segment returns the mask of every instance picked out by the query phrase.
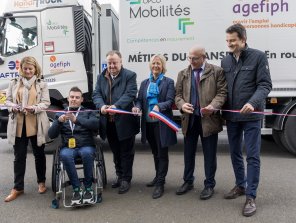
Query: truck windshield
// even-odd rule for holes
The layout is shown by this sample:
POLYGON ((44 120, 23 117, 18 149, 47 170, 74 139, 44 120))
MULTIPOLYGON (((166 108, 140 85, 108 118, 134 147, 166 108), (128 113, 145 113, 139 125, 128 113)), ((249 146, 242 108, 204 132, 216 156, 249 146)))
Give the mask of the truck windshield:
POLYGON ((1 47, 0 51, 1 55, 5 57, 20 53, 28 50, 36 46, 37 46, 37 21, 35 17, 10 17, 6 18, 6 22, 2 21, 3 25, 1 25, 1 19, 0 22, 1 27, 0 30, 0 42, 1 40, 0 47, 1 47))

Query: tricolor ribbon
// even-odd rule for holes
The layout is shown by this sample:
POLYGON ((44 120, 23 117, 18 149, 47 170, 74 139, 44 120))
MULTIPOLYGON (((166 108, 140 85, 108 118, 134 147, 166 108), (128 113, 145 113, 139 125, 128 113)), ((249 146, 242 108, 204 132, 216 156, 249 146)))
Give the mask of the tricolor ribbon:
POLYGON ((113 108, 109 108, 105 110, 108 112, 119 114, 124 114, 135 115, 139 115, 139 114, 132 112, 126 111, 121 109, 113 108))
POLYGON ((154 118, 156 118, 164 123, 168 126, 173 130, 176 132, 178 132, 180 128, 180 126, 164 115, 161 113, 153 110, 149 113, 149 117, 154 118))

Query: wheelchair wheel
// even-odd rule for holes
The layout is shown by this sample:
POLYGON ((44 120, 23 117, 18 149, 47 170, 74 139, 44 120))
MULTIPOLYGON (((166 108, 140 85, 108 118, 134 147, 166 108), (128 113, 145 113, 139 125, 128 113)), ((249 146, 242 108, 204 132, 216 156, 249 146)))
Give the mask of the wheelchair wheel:
POLYGON ((102 177, 103 188, 106 188, 107 182, 107 177, 105 163, 104 156, 102 148, 102 146, 99 146, 97 151, 98 161, 98 169, 100 172, 100 174, 102 177))
POLYGON ((60 173, 60 166, 59 155, 59 151, 57 150, 55 150, 53 156, 52 173, 52 190, 55 194, 59 189, 60 173))

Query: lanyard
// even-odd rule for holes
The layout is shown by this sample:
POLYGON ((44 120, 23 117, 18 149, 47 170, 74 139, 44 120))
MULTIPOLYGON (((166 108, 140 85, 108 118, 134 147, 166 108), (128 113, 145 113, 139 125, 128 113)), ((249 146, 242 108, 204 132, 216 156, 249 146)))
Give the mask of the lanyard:
MULTIPOLYGON (((74 130, 75 126, 75 123, 72 123, 71 119, 70 121, 69 119, 69 123, 72 133, 72 137, 73 135, 74 130)), ((80 106, 77 111, 75 117, 76 115, 76 119, 78 115, 81 108, 80 106)), ((68 106, 68 110, 69 112, 69 108, 68 106)))

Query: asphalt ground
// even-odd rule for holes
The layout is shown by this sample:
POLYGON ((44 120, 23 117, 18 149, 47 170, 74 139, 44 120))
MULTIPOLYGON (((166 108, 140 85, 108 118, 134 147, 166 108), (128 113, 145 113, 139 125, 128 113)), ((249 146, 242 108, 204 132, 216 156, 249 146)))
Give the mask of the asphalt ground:
POLYGON ((152 155, 147 145, 141 145, 137 137, 136 152, 134 166, 134 174, 130 191, 122 195, 118 194, 116 189, 112 189, 110 185, 114 176, 114 168, 112 158, 112 154, 104 143, 104 150, 108 179, 108 186, 103 192, 103 202, 92 206, 77 208, 69 208, 51 209, 51 202, 54 196, 50 189, 51 177, 52 155, 47 155, 47 184, 49 191, 45 194, 41 195, 37 193, 37 186, 33 155, 28 152, 25 182, 25 194, 13 202, 5 203, 4 200, 13 185, 13 151, 11 146, 7 144, 7 140, 0 140, 0 223, 22 222, 31 223, 39 222, 46 223, 60 222, 65 223, 87 222, 106 223, 144 223, 165 222, 169 223, 186 222, 203 222, 216 223, 225 222, 230 223, 245 222, 292 223, 296 222, 296 213, 295 178, 296 170, 295 157, 287 152, 279 149, 273 141, 262 141, 260 184, 256 201, 257 205, 257 212, 255 216, 247 218, 241 215, 242 208, 246 197, 240 197, 234 200, 223 200, 223 194, 229 191, 234 185, 234 178, 228 150, 227 138, 222 134, 219 139, 218 154, 218 167, 216 175, 215 195, 209 200, 203 201, 199 199, 199 194, 203 188, 203 156, 199 144, 197 153, 195 174, 196 178, 193 190, 184 195, 179 196, 175 195, 176 189, 182 184, 183 162, 183 148, 182 137, 178 137, 180 142, 170 149, 169 155, 170 161, 164 196, 155 200, 151 197, 153 189, 144 185, 154 178, 154 167, 152 155))

